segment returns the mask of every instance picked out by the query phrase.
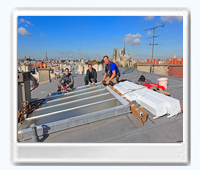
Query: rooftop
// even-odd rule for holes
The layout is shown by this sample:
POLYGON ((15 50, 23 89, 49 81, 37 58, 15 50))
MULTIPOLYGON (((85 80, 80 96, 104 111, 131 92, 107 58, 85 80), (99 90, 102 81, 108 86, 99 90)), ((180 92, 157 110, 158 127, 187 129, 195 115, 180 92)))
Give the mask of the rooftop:
MULTIPOLYGON (((73 128, 68 129, 53 133, 40 137, 40 141, 44 142, 48 142, 83 143, 99 143, 103 142, 114 143, 146 143, 179 142, 183 141, 183 113, 180 113, 176 116, 168 119, 166 115, 156 119, 153 119, 154 116, 151 113, 147 112, 147 121, 142 125, 135 115, 130 112, 114 117, 83 125, 73 128)), ((168 86, 166 90, 168 92, 172 95, 172 97, 180 101, 182 108, 183 98, 183 79, 167 76, 163 76, 168 78, 168 86)), ((120 81, 122 79, 126 79, 132 82, 137 82, 140 76, 144 75, 146 79, 151 80, 152 83, 158 83, 156 79, 163 77, 162 75, 137 71, 137 70, 127 72, 126 74, 122 74, 125 69, 121 68, 120 67, 121 73, 120 81)), ((55 82, 47 83, 40 84, 39 87, 32 91, 31 94, 32 99, 39 99, 44 98, 51 93, 56 92, 58 82, 56 80, 55 82)), ((76 87, 84 86, 84 75, 79 75, 75 77, 74 76, 75 86, 76 87)), ((104 71, 97 72, 97 80, 98 82, 102 79, 104 71)), ((25 142, 31 142, 31 140, 26 140, 25 142)))

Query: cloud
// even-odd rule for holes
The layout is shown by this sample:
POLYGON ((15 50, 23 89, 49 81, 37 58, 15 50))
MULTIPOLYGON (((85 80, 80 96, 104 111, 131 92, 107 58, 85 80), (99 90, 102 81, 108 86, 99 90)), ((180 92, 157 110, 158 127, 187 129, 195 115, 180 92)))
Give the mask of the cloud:
POLYGON ((40 33, 41 36, 44 36, 42 35, 47 36, 47 34, 46 34, 40 33))
POLYGON ((28 27, 28 25, 24 25, 27 27, 28 27))
POLYGON ((27 24, 32 25, 34 24, 32 24, 28 21, 26 21, 27 24))
POLYGON ((114 39, 122 39, 122 40, 124 39, 120 36, 114 36, 114 39))
POLYGON ((81 51, 81 48, 76 49, 79 51, 81 51))
POLYGON ((129 34, 125 35, 124 41, 125 43, 129 43, 131 46, 136 45, 140 45, 141 43, 140 39, 138 39, 143 37, 138 33, 136 35, 132 34, 134 35, 129 34))
POLYGON ((19 29, 18 27, 18 32, 19 34, 31 37, 31 35, 25 28, 21 27, 19 29))
POLYGON ((70 55, 71 54, 75 52, 69 51, 64 52, 60 51, 61 54, 66 54, 70 55))
POLYGON ((154 16, 147 16, 143 19, 146 20, 153 20, 154 18, 154 16))
POLYGON ((149 36, 154 34, 150 31, 148 31, 147 35, 149 35, 149 36))
POLYGON ((178 22, 182 22, 183 21, 183 17, 181 16, 161 16, 160 19, 162 21, 168 21, 169 23, 173 23, 172 22, 177 20, 178 22))
MULTIPOLYGON (((30 25, 34 25, 32 24, 28 21, 27 21, 22 18, 23 19, 19 19, 19 24, 24 23, 26 23, 30 25)), ((25 24, 25 26, 26 26, 26 25, 25 24)))
POLYGON ((19 23, 24 23, 25 21, 23 18, 21 19, 19 19, 19 23))
POLYGON ((80 55, 82 57, 87 57, 89 55, 82 53, 78 53, 78 55, 80 55))
POLYGON ((135 58, 140 58, 140 59, 148 57, 146 56, 148 55, 141 53, 137 53, 139 54, 135 54, 134 57, 135 58))

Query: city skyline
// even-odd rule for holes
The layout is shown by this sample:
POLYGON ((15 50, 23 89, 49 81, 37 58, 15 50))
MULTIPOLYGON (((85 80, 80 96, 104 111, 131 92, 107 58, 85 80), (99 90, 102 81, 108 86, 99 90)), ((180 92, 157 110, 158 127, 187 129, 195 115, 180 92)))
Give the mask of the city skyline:
POLYGON ((31 58, 38 59, 46 58, 46 50, 48 59, 66 58, 75 59, 81 58, 100 59, 105 55, 108 55, 111 59, 113 55, 113 49, 116 48, 120 49, 124 47, 124 43, 125 41, 126 53, 132 54, 132 59, 151 59, 152 47, 147 44, 152 43, 152 39, 145 40, 153 36, 153 31, 151 30, 143 31, 146 29, 154 27, 165 23, 164 29, 160 27, 155 30, 155 35, 160 35, 155 39, 154 43, 159 45, 154 46, 154 58, 164 59, 171 58, 175 55, 179 58, 183 58, 183 18, 180 16, 155 16, 157 17, 151 16, 54 16, 20 16, 18 19, 18 58, 22 58, 30 56, 31 58))

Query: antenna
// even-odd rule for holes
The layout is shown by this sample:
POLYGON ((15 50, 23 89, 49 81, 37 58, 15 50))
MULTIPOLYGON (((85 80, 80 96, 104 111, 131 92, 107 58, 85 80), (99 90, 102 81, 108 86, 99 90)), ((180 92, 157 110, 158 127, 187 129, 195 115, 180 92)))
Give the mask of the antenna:
POLYGON ((153 53, 154 45, 160 45, 158 44, 154 44, 154 38, 156 38, 160 35, 156 36, 155 35, 155 29, 159 27, 164 27, 164 22, 163 24, 158 26, 147 29, 143 30, 145 31, 149 30, 153 30, 153 37, 147 38, 148 39, 153 38, 153 43, 148 45, 152 45, 152 53, 151 64, 150 73, 154 72, 153 71, 152 69, 153 57, 153 53))
POLYGON ((47 57, 47 50, 46 53, 46 62, 48 60, 47 57))

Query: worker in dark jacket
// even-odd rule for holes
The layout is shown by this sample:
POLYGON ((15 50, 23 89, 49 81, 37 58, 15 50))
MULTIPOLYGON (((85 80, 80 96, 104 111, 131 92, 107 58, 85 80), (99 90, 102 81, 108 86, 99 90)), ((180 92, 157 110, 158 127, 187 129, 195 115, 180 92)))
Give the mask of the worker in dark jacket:
POLYGON ((67 90, 67 88, 72 89, 74 85, 74 81, 73 77, 71 73, 69 73, 69 69, 67 68, 66 67, 65 72, 60 79, 59 82, 58 86, 57 91, 61 91, 61 89, 67 90))
POLYGON ((84 79, 85 83, 85 85, 91 84, 95 84, 97 81, 97 73, 95 69, 93 68, 91 64, 88 65, 88 71, 87 69, 86 75, 84 79))

